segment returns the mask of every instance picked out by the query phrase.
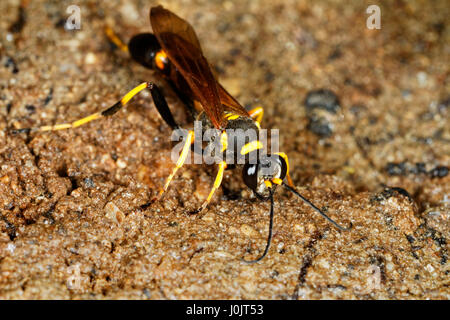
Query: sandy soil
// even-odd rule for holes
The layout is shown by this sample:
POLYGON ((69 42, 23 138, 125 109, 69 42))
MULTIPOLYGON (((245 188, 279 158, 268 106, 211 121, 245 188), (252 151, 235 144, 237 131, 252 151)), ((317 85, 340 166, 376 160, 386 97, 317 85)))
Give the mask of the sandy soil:
POLYGON ((5 0, 0 3, 0 299, 230 299, 449 299, 449 209, 450 203, 449 60, 449 5, 444 1, 391 1, 381 6, 381 30, 366 29, 368 2, 328 1, 166 1, 162 4, 193 24, 206 54, 225 87, 246 107, 265 106, 264 128, 280 129, 281 149, 289 155, 293 180, 299 191, 341 224, 353 223, 353 230, 341 233, 291 194, 277 191, 273 243, 267 258, 255 265, 242 264, 241 257, 255 257, 263 251, 267 235, 269 203, 261 203, 243 186, 240 172, 227 170, 222 187, 207 210, 199 215, 189 215, 206 197, 216 172, 211 166, 191 165, 182 168, 162 201, 147 206, 171 171, 169 127, 160 119, 149 94, 143 94, 114 117, 98 120, 76 129, 56 132, 11 135, 8 129, 72 121, 109 106, 141 81, 154 81, 162 86, 177 120, 189 127, 183 106, 158 73, 142 68, 108 42, 102 30, 108 24, 125 40, 137 33, 150 31, 148 12, 154 1, 80 1, 81 30, 66 31, 64 27, 72 1, 30 1, 21 12, 18 0, 5 0))

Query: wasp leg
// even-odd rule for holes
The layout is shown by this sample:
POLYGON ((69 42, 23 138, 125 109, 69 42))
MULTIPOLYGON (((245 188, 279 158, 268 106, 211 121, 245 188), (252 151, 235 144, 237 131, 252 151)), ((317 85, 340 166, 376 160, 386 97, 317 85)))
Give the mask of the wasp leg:
POLYGON ((264 109, 261 107, 255 107, 255 108, 251 110, 248 112, 251 118, 253 119, 259 124, 261 123, 264 113, 264 109))
POLYGON ((172 89, 175 93, 176 95, 186 107, 188 111, 192 121, 195 121, 198 115, 198 113, 195 108, 193 100, 186 95, 181 92, 172 81, 168 81, 172 89))
POLYGON ((170 183, 178 170, 178 169, 182 167, 186 159, 190 149, 191 144, 194 142, 194 131, 190 130, 184 145, 177 162, 175 167, 173 168, 172 172, 166 180, 164 187, 160 191, 159 196, 156 200, 160 198, 162 195, 167 189, 170 183))
POLYGON ((109 40, 121 50, 128 53, 128 47, 117 35, 112 29, 111 27, 107 26, 106 26, 104 30, 105 33, 109 40))
POLYGON ((289 171, 289 164, 288 157, 285 153, 281 152, 277 152, 279 153, 274 153, 280 156, 285 160, 287 167, 287 174, 286 176, 288 183, 289 186, 294 187, 294 185, 290 176, 289 171))
POLYGON ((225 169, 226 169, 227 165, 225 161, 221 161, 219 164, 219 169, 217 174, 212 188, 207 198, 203 203, 201 207, 194 212, 194 213, 198 213, 205 209, 208 205, 211 200, 214 193, 220 186, 223 178, 223 174, 225 169))
POLYGON ((163 94, 160 89, 155 85, 157 84, 152 84, 152 87, 150 88, 153 101, 160 115, 166 123, 168 125, 172 128, 172 130, 180 128, 180 127, 176 122, 174 119, 172 114, 169 108, 166 100, 163 94))
POLYGON ((32 128, 27 128, 12 130, 12 133, 30 132, 39 131, 54 131, 78 127, 87 123, 105 116, 111 116, 117 112, 129 102, 132 98, 143 90, 149 88, 156 107, 164 121, 173 129, 179 128, 172 115, 165 99, 158 87, 152 83, 146 82, 139 85, 130 91, 120 100, 112 106, 103 111, 95 113, 83 118, 70 123, 66 123, 32 128))

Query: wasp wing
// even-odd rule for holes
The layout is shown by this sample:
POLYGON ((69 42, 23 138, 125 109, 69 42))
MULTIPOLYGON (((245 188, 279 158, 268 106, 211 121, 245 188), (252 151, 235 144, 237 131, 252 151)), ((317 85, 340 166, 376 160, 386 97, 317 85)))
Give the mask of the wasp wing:
POLYGON ((221 102, 224 106, 224 110, 229 111, 235 114, 246 117, 250 117, 250 116, 244 107, 240 105, 240 103, 231 95, 226 91, 220 83, 219 82, 218 87, 220 100, 221 102))
POLYGON ((161 6, 157 6, 150 9, 150 19, 153 31, 163 49, 171 62, 181 74, 188 84, 197 100, 201 103, 202 107, 214 126, 218 129, 223 129, 226 124, 226 120, 223 115, 223 108, 219 93, 221 91, 205 57, 204 57, 197 37, 193 29, 188 22, 187 22, 161 6))

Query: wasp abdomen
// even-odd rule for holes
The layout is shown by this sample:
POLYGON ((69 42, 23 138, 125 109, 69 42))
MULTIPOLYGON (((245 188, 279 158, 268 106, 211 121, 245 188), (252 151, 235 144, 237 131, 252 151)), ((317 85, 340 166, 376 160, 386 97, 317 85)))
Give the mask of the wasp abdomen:
POLYGON ((131 56, 135 61, 147 68, 154 69, 156 65, 155 60, 158 52, 162 51, 161 47, 157 39, 154 34, 148 33, 142 33, 138 34, 131 38, 128 44, 128 48, 131 56))

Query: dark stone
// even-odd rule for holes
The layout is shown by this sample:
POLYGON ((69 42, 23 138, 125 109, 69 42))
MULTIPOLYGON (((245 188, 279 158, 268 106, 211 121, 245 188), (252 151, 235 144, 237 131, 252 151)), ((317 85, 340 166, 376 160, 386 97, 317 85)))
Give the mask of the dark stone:
POLYGON ((448 167, 442 166, 438 166, 430 171, 429 173, 432 178, 441 178, 447 176, 449 171, 448 167))
POLYGON ((328 137, 332 135, 332 129, 331 125, 325 118, 321 117, 312 117, 309 122, 307 126, 308 131, 309 130, 320 137, 324 138, 328 137))
POLYGON ((306 108, 307 112, 309 112, 317 108, 325 110, 331 113, 336 114, 340 107, 339 100, 335 93, 330 90, 326 89, 317 89, 319 90, 310 91, 307 95, 304 103, 306 108))

